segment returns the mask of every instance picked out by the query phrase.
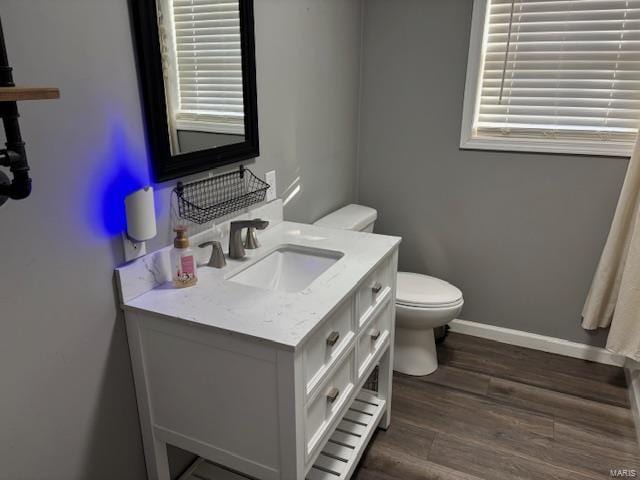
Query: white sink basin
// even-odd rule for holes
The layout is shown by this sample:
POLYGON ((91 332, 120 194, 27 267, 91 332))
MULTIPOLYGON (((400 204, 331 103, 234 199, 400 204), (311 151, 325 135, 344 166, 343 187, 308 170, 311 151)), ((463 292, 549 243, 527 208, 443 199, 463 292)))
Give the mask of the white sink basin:
POLYGON ((229 278, 230 281, 261 288, 289 292, 297 292, 306 288, 318 277, 342 257, 343 253, 335 251, 291 245, 283 245, 240 272, 229 278))

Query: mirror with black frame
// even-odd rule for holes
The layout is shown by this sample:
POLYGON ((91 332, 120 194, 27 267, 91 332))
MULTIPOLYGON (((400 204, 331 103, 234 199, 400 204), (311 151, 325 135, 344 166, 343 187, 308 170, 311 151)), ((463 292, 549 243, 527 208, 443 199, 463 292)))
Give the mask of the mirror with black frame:
POLYGON ((256 157, 259 153, 255 66, 255 50, 252 0, 131 0, 139 71, 145 115, 147 134, 155 180, 163 181, 256 157))

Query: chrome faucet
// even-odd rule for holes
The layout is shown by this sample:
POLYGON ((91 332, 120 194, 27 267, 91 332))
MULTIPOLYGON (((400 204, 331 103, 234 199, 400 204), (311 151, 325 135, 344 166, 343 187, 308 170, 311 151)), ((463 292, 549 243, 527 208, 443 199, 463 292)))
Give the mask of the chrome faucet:
POLYGON ((252 239, 248 241, 248 248, 257 248, 257 239, 255 236, 255 231, 251 229, 264 230, 269 224, 269 222, 261 219, 254 219, 252 220, 248 220, 234 221, 230 222, 229 249, 229 257, 233 259, 240 259, 245 257, 245 247, 242 241, 242 230, 247 227, 250 231, 246 234, 252 239))

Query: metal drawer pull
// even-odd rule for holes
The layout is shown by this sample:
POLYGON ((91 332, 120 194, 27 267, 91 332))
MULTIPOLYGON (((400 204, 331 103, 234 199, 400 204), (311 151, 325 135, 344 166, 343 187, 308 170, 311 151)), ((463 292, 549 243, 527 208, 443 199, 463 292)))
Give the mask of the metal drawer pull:
POLYGON ((340 337, 340 333, 338 331, 334 331, 327 337, 326 342, 326 344, 331 347, 335 345, 340 337))
POLYGON ((328 402, 331 403, 335 402, 340 392, 338 388, 334 387, 333 387, 331 388, 330 388, 326 395, 328 402))
POLYGON ((380 282, 376 282, 372 287, 372 291, 374 294, 378 294, 381 290, 382 289, 382 285, 380 282))
POLYGON ((380 336, 381 335, 381 331, 378 329, 372 329, 371 333, 370 334, 371 338, 373 341, 377 340, 380 336))

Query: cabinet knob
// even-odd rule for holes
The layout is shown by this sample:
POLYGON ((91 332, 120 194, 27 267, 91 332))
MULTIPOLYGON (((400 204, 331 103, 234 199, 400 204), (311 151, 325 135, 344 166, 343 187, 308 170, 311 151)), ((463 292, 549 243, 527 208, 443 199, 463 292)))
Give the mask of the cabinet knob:
POLYGON ((341 334, 337 331, 332 331, 328 337, 327 336, 326 343, 327 345, 332 347, 336 344, 341 334))
POLYGON ((335 402, 340 392, 338 388, 334 387, 331 387, 328 391, 326 395, 328 402, 331 403, 335 402))
POLYGON ((370 334, 371 338, 373 341, 377 340, 380 336, 381 335, 381 331, 378 329, 372 329, 370 334))
POLYGON ((377 282, 371 287, 372 289, 373 294, 377 294, 381 291, 382 287, 382 284, 379 282, 377 282))

